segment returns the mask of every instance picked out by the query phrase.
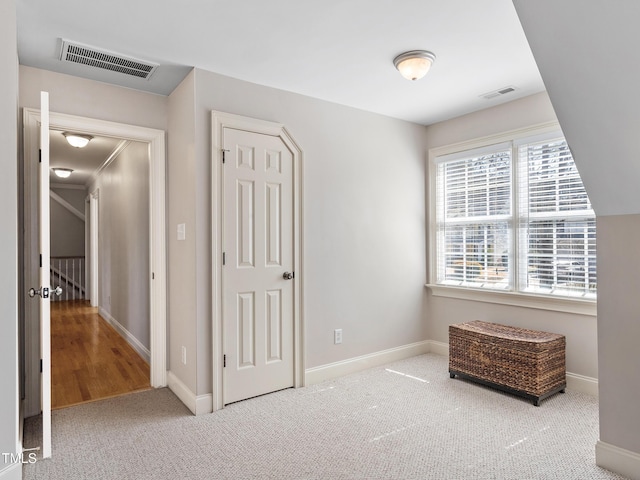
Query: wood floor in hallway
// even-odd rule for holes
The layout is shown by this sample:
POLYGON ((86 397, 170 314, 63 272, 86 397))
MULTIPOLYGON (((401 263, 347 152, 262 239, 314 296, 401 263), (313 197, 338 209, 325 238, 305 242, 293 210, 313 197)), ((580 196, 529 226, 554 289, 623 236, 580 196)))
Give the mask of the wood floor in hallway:
POLYGON ((51 328, 52 408, 56 409, 143 390, 150 389, 150 367, 140 356, 98 313, 98 309, 91 307, 87 301, 63 301, 51 303, 51 328))

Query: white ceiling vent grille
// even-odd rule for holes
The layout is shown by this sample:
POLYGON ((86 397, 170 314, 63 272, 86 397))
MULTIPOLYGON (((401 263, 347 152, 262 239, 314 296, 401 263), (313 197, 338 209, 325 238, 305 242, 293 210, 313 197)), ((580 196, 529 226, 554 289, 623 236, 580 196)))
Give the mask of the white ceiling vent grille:
POLYGON ((94 47, 67 40, 62 40, 62 48, 60 58, 61 61, 75 63, 108 70, 144 79, 149 79, 159 65, 155 63, 144 61, 130 57, 94 47))
POLYGON ((492 99, 497 97, 503 95, 516 91, 516 87, 512 86, 508 86, 497 90, 480 95, 480 97, 487 99, 492 99))

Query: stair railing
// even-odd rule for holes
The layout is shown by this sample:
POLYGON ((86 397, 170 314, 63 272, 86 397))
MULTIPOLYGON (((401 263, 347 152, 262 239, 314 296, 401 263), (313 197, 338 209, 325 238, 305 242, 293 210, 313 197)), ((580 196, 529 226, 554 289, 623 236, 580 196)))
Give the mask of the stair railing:
POLYGON ((51 284, 57 286, 61 286, 63 290, 62 296, 51 296, 51 301, 86 300, 85 256, 79 256, 75 257, 69 256, 61 256, 59 257, 51 257, 50 261, 51 269, 51 284))

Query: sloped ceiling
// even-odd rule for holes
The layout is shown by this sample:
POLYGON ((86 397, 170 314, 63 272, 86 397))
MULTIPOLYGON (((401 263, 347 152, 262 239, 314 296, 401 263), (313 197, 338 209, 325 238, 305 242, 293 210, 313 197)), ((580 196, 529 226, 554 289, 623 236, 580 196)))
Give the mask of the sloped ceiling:
POLYGON ((618 0, 614 2, 573 0, 514 0, 514 4, 543 78, 556 113, 573 154, 588 193, 597 215, 640 214, 640 97, 637 90, 640 85, 640 58, 638 24, 640 17, 640 2, 633 0, 618 0))

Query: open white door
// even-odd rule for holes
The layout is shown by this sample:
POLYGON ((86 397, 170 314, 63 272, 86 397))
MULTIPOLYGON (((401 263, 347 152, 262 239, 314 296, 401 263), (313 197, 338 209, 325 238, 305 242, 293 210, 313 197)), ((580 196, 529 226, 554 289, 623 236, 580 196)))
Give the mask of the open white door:
POLYGON ((41 371, 41 398, 43 437, 42 454, 43 458, 51 457, 51 379, 50 300, 50 294, 61 293, 59 288, 52 292, 50 285, 50 238, 49 173, 49 98, 47 92, 41 92, 40 133, 40 159, 38 179, 38 210, 40 263, 39 274, 39 287, 30 289, 29 294, 32 298, 38 295, 39 303, 41 371))

